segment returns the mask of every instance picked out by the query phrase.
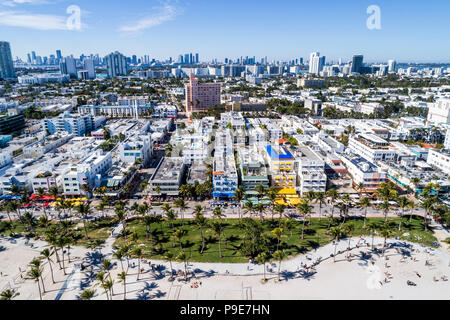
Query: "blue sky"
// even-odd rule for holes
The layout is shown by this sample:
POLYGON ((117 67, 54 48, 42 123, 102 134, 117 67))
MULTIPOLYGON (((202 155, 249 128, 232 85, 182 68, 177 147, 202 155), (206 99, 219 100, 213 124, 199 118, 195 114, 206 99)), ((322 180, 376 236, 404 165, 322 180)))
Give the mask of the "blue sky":
POLYGON ((0 0, 0 39, 11 42, 13 56, 25 58, 27 53, 33 50, 40 55, 54 54, 55 49, 61 49, 64 55, 98 53, 102 55, 117 50, 129 56, 133 54, 142 55, 147 54, 155 58, 175 57, 186 52, 199 52, 201 60, 232 58, 243 56, 268 56, 269 60, 289 59, 301 57, 308 59, 310 52, 318 51, 329 60, 349 60, 353 54, 364 54, 366 61, 384 61, 393 58, 399 61, 424 62, 450 62, 450 18, 450 0, 407 0, 323 0, 319 1, 289 0, 230 0, 226 1, 210 0, 140 0, 115 1, 97 0, 0 0), (381 30, 369 30, 365 24, 369 16, 366 11, 371 4, 381 8, 381 30), (69 15, 66 11, 71 4, 81 8, 81 30, 68 30, 66 22, 69 15))

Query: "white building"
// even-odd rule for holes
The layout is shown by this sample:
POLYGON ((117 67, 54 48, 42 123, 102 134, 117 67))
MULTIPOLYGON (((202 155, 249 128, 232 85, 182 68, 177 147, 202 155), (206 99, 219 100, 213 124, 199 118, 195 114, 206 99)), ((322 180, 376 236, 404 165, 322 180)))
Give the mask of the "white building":
POLYGON ((325 192, 327 185, 327 177, 325 173, 325 163, 320 156, 315 153, 312 149, 306 146, 300 146, 295 153, 295 157, 298 162, 298 172, 300 184, 298 190, 301 195, 310 191, 319 192, 325 192))
POLYGON ((434 104, 430 106, 427 121, 432 123, 441 124, 445 124, 450 123, 450 98, 445 97, 447 98, 442 98, 437 100, 434 104))
POLYGON ((437 168, 446 174, 450 174, 450 153, 447 151, 441 151, 430 149, 427 160, 427 163, 437 168))
POLYGON ((352 136, 349 140, 349 144, 348 148, 354 153, 359 155, 364 158, 373 163, 380 161, 394 161, 396 157, 396 153, 389 148, 390 144, 385 140, 373 134, 360 134, 352 136))

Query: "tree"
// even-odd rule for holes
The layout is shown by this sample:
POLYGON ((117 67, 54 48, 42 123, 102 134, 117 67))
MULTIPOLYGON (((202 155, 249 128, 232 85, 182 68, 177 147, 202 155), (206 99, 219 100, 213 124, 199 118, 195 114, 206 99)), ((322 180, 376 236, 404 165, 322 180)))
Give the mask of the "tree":
POLYGON ((91 212, 89 203, 85 203, 87 204, 80 204, 80 205, 76 207, 76 209, 78 213, 81 217, 83 221, 84 228, 85 234, 86 239, 89 239, 86 223, 87 218, 88 216, 91 212))
POLYGON ((375 222, 369 222, 368 226, 367 226, 369 231, 370 231, 372 239, 372 243, 371 247, 373 251, 374 249, 374 236, 378 229, 378 224, 375 222))
POLYGON ((343 236, 344 233, 342 228, 340 227, 333 227, 330 229, 330 233, 335 242, 334 241, 335 247, 334 254, 333 259, 334 257, 334 262, 336 262, 336 252, 339 239, 343 236))
POLYGON ((12 289, 7 289, 0 293, 0 300, 4 300, 3 301, 7 300, 11 300, 20 295, 16 290, 12 289))
POLYGON ((205 247, 205 240, 204 231, 207 226, 208 226, 207 220, 208 219, 204 217, 202 213, 196 212, 195 217, 195 224, 200 228, 201 232, 202 242, 202 246, 200 252, 200 254, 203 254, 205 247))
POLYGON ((183 250, 182 243, 182 238, 186 235, 187 231, 183 229, 179 229, 174 232, 173 237, 179 241, 180 249, 181 250, 183 250))
POLYGON ((53 254, 53 253, 50 249, 46 248, 41 252, 41 257, 44 259, 46 259, 49 265, 51 273, 52 279, 53 284, 55 284, 54 275, 52 267, 52 261, 51 257, 53 254))
POLYGON ((433 197, 434 198, 429 198, 424 200, 421 205, 424 210, 425 208, 424 221, 424 227, 425 231, 427 230, 428 218, 428 217, 430 213, 433 209, 437 200, 437 199, 433 197))
POLYGON ((256 262, 263 265, 264 271, 264 276, 263 281, 267 281, 266 276, 266 263, 270 261, 270 257, 269 256, 266 252, 261 252, 256 258, 256 262))
POLYGON ((104 290, 108 301, 110 298, 108 294, 108 289, 106 285, 105 286, 106 278, 105 273, 104 271, 100 271, 96 276, 96 279, 99 283, 95 285, 100 285, 104 290))
POLYGON ((183 198, 178 198, 174 203, 175 207, 179 209, 181 214, 182 220, 182 225, 184 229, 184 213, 187 208, 187 207, 186 203, 183 198))
POLYGON ((241 218, 241 202, 244 197, 244 192, 242 186, 240 186, 235 190, 234 199, 234 200, 238 202, 238 214, 240 220, 241 218))
POLYGON ((143 253, 142 248, 138 247, 136 247, 133 249, 133 253, 138 259, 138 270, 137 281, 139 281, 140 274, 141 272, 141 267, 140 269, 141 262, 143 255, 143 253))
POLYGON ((321 220, 322 214, 322 205, 324 204, 325 200, 325 193, 321 192, 317 192, 316 194, 315 192, 315 200, 318 204, 319 202, 319 221, 321 220))
POLYGON ((348 240, 348 251, 350 250, 350 246, 351 236, 353 232, 355 229, 355 225, 352 223, 348 223, 344 228, 344 232, 347 236, 348 240))
POLYGON ((123 272, 119 273, 118 278, 119 278, 119 282, 122 282, 123 283, 124 291, 124 300, 126 300, 126 281, 127 273, 125 271, 121 271, 123 272))
POLYGON ((249 214, 251 217, 254 211, 254 207, 252 202, 251 201, 247 201, 246 203, 245 201, 244 208, 244 214, 249 214))
POLYGON ((281 281, 281 262, 285 259, 286 255, 286 254, 282 249, 281 251, 277 251, 273 254, 273 258, 278 261, 279 265, 278 272, 278 280, 281 281))
POLYGON ((401 213, 400 218, 398 231, 400 232, 401 230, 402 223, 402 219, 404 215, 405 210, 409 205, 410 201, 407 197, 403 196, 402 196, 398 198, 397 203, 398 205, 401 209, 401 213))
POLYGON ((178 260, 183 261, 184 265, 185 273, 185 280, 187 280, 187 273, 188 275, 187 268, 187 264, 188 258, 185 252, 183 251, 181 251, 179 255, 177 257, 178 260))
POLYGON ((333 219, 334 210, 336 202, 336 200, 339 196, 336 190, 337 189, 331 189, 326 192, 326 196, 329 198, 332 205, 332 212, 331 214, 333 219))
POLYGON ((385 251, 387 240, 387 238, 392 236, 393 233, 388 224, 386 223, 381 230, 381 234, 384 238, 383 250, 383 254, 382 254, 384 257, 385 251))
POLYGON ((363 228, 367 227, 366 226, 367 216, 367 210, 371 205, 370 199, 366 197, 364 197, 359 201, 358 206, 359 207, 363 209, 364 209, 364 221, 363 228))
POLYGON ((304 232, 306 220, 307 216, 311 213, 312 209, 312 206, 310 205, 308 200, 302 200, 302 202, 298 204, 296 208, 297 208, 298 212, 302 215, 303 219, 302 232, 301 239, 304 240, 304 232))
POLYGON ((223 257, 221 250, 221 238, 223 231, 223 227, 221 223, 219 222, 212 222, 210 226, 214 233, 218 236, 219 254, 220 259, 224 258, 223 257))
POLYGON ((92 299, 95 295, 96 291, 92 289, 86 289, 81 293, 80 298, 82 300, 92 300, 92 299))
POLYGON ((276 251, 280 250, 279 249, 279 245, 281 240, 281 238, 283 234, 283 229, 281 228, 276 228, 271 231, 271 232, 273 236, 277 239, 277 247, 276 251))
POLYGON ((40 300, 42 300, 42 296, 40 284, 39 282, 42 276, 43 270, 43 268, 42 267, 34 266, 36 267, 32 267, 30 271, 28 272, 28 276, 37 283, 39 292, 40 300))
POLYGON ((174 254, 172 252, 168 251, 165 256, 165 260, 169 261, 170 266, 171 270, 171 279, 173 276, 173 272, 172 261, 174 258, 174 254))
POLYGON ((279 217, 279 226, 281 226, 281 221, 285 210, 285 206, 281 204, 277 204, 274 209, 275 212, 278 213, 279 217))
POLYGON ((388 200, 384 200, 381 204, 379 204, 378 208, 384 212, 385 220, 386 223, 388 218, 388 213, 391 207, 390 202, 388 200))

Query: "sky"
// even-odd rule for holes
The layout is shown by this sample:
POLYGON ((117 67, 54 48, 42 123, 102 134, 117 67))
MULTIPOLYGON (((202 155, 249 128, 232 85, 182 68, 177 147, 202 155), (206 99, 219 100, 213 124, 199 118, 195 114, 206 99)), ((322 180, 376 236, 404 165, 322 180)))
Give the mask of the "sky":
POLYGON ((269 60, 288 60, 302 57, 307 61, 311 52, 317 51, 326 56, 328 61, 349 61, 354 54, 363 54, 366 62, 385 62, 391 58, 401 62, 450 62, 450 1, 446 0, 323 0, 319 1, 289 0, 226 0, 119 0, 0 0, 0 41, 10 41, 13 56, 25 59, 27 53, 33 51, 42 56, 47 56, 60 49, 63 55, 99 54, 103 56, 116 50, 128 56, 135 54, 139 57, 145 55, 158 59, 177 58, 179 54, 199 52, 201 61, 247 56, 260 58, 267 56, 269 60), (372 5, 379 7, 380 16, 367 9, 372 5), (367 22, 373 23, 379 21, 379 28, 368 28, 367 22))

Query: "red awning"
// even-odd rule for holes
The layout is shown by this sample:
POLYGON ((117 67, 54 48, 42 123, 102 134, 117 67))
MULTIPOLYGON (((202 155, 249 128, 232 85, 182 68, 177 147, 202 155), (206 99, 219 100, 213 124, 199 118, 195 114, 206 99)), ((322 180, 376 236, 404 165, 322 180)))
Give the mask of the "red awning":
POLYGON ((39 200, 42 198, 38 195, 34 194, 28 198, 31 200, 39 200))

